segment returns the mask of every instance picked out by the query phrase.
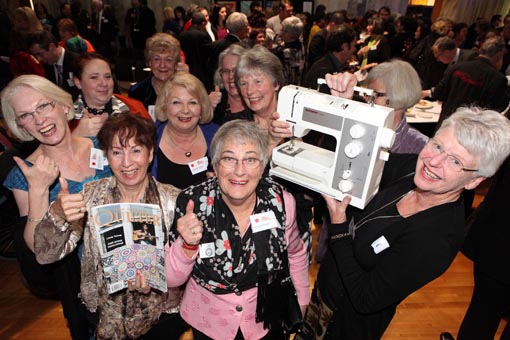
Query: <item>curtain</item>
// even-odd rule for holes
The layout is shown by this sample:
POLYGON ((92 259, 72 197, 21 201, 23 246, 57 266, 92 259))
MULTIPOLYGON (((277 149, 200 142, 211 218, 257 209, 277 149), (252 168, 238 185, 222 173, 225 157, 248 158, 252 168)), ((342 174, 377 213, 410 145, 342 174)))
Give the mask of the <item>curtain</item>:
POLYGON ((440 13, 440 17, 449 18, 456 22, 466 22, 468 25, 474 22, 477 17, 482 17, 489 19, 495 14, 506 15, 510 9, 510 1, 492 0, 445 0, 440 13))

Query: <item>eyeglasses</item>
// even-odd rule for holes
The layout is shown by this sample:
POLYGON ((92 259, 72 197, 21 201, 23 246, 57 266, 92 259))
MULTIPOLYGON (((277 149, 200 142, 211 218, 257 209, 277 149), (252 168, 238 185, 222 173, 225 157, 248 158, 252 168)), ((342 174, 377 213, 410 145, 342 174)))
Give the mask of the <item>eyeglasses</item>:
POLYGON ((36 113, 40 115, 44 115, 48 113, 54 108, 56 104, 55 101, 51 101, 53 102, 49 102, 43 103, 36 107, 34 111, 30 112, 23 113, 17 116, 16 119, 18 123, 23 124, 31 122, 35 119, 34 114, 36 113))
POLYGON ((219 71, 221 75, 225 75, 224 74, 228 76, 234 75, 236 70, 235 68, 231 69, 222 69, 219 71))
POLYGON ((463 164, 459 159, 452 155, 445 152, 441 144, 431 138, 425 146, 427 150, 436 156, 440 155, 444 153, 446 155, 446 159, 445 164, 446 162, 447 167, 454 171, 459 172, 463 171, 468 172, 474 172, 480 169, 473 169, 465 168, 463 164))
POLYGON ((239 162, 240 161, 245 168, 254 169, 252 168, 256 168, 261 165, 261 160, 253 157, 247 158, 241 160, 231 157, 221 157, 219 161, 220 165, 221 165, 226 168, 233 168, 238 166, 239 162))
POLYGON ((374 90, 372 90, 372 94, 370 95, 366 93, 363 93, 363 96, 365 100, 368 104, 372 104, 375 100, 375 99, 379 97, 383 97, 387 96, 387 93, 383 92, 379 92, 374 90))
POLYGON ((150 58, 150 61, 154 63, 159 64, 162 62, 166 64, 169 64, 173 62, 174 60, 174 58, 170 56, 166 56, 164 57, 157 55, 155 55, 150 58))

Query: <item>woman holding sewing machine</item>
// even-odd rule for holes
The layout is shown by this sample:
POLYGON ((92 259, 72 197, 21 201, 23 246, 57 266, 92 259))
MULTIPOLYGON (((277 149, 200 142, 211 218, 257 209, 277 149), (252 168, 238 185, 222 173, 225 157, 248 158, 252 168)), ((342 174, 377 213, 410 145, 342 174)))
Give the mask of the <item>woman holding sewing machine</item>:
MULTIPOLYGON (((464 189, 473 189, 486 178, 492 176, 510 152, 510 122, 503 116, 493 111, 485 111, 475 108, 463 108, 446 120, 418 156, 407 154, 393 154, 386 166, 380 191, 363 211, 346 210, 350 200, 349 195, 341 202, 325 196, 331 219, 329 230, 331 237, 328 252, 321 265, 311 303, 315 305, 307 310, 305 330, 296 339, 313 339, 315 333, 325 333, 324 339, 380 339, 391 320, 399 303, 407 296, 443 273, 454 259, 463 241, 464 229, 464 217, 462 193, 464 189)), ((327 75, 326 79, 334 95, 350 97, 357 79, 348 75, 327 75)), ((288 125, 283 122, 271 122, 272 129, 282 133, 288 125)))

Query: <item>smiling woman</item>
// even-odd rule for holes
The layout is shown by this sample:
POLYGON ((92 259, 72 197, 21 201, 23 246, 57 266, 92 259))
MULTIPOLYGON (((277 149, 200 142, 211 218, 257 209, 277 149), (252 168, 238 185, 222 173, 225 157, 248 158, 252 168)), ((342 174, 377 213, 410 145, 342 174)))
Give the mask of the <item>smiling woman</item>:
POLYGON ((330 197, 324 196, 331 216, 329 251, 321 264, 312 298, 311 308, 307 311, 305 332, 295 337, 300 340, 312 339, 315 333, 325 334, 324 339, 368 340, 381 338, 392 319, 400 301, 446 271, 455 257, 462 244, 464 235, 464 208, 462 191, 475 189, 482 181, 493 175, 510 152, 510 121, 497 112, 472 108, 461 108, 442 124, 434 136, 417 156, 408 154, 393 154, 385 167, 380 191, 363 211, 348 210, 349 196, 340 202, 330 197))
POLYGON ((4 185, 13 192, 21 217, 18 228, 14 230, 14 238, 19 241, 17 248, 18 259, 22 273, 29 286, 39 290, 56 291, 61 301, 63 310, 73 339, 88 339, 88 324, 83 315, 83 306, 78 298, 80 280, 78 255, 76 251, 70 253, 68 257, 55 263, 51 267, 39 265, 36 261, 33 253, 34 245, 34 229, 45 215, 51 202, 55 200, 60 189, 58 177, 65 178, 69 185, 69 193, 80 192, 84 183, 94 179, 102 178, 111 174, 107 166, 103 169, 89 167, 89 160, 98 146, 96 139, 92 139, 72 136, 67 121, 73 118, 74 113, 71 95, 46 79, 35 75, 25 75, 15 79, 2 91, 2 107, 5 120, 13 134, 23 141, 38 140, 40 144, 35 151, 24 160, 15 157, 16 165, 6 178, 4 185))
POLYGON ((113 93, 114 87, 114 82, 110 65, 106 58, 98 54, 86 54, 78 57, 75 61, 74 74, 73 82, 81 92, 74 104, 75 108, 75 120, 70 124, 74 134, 81 136, 96 136, 104 123, 109 116, 126 112, 132 112, 150 120, 152 119, 145 107, 139 101, 113 93))
POLYGON ((156 103, 157 130, 158 138, 156 145, 155 158, 152 168, 152 173, 160 182, 169 183, 181 189, 198 182, 206 178, 206 172, 209 168, 208 148, 218 127, 215 123, 210 123, 213 115, 211 103, 202 82, 190 73, 178 72, 168 80, 162 89, 156 103))
POLYGON ((299 304, 303 311, 309 301, 308 265, 306 247, 300 238, 296 220, 296 207, 294 198, 269 177, 263 175, 269 156, 267 135, 256 123, 239 120, 234 120, 224 124, 216 134, 211 145, 211 154, 213 167, 217 176, 185 189, 178 197, 176 207, 177 222, 172 226, 171 237, 175 241, 166 250, 166 268, 168 285, 176 287, 186 283, 186 289, 181 308, 181 316, 192 326, 194 339, 284 339, 282 323, 288 301, 285 294, 277 294, 285 289, 279 285, 282 278, 294 284, 299 304), (267 221, 265 228, 259 220, 267 221))

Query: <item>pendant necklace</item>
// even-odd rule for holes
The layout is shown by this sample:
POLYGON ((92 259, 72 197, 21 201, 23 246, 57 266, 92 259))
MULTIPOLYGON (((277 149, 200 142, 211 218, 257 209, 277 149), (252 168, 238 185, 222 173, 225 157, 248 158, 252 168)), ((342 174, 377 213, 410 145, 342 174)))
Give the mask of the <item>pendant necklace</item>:
POLYGON ((197 139, 198 135, 198 130, 199 129, 195 130, 195 135, 191 143, 188 147, 189 148, 184 148, 180 145, 174 141, 169 130, 168 134, 169 138, 172 143, 173 144, 184 152, 185 157, 190 158, 192 154, 192 152, 190 151, 194 144, 197 139))

